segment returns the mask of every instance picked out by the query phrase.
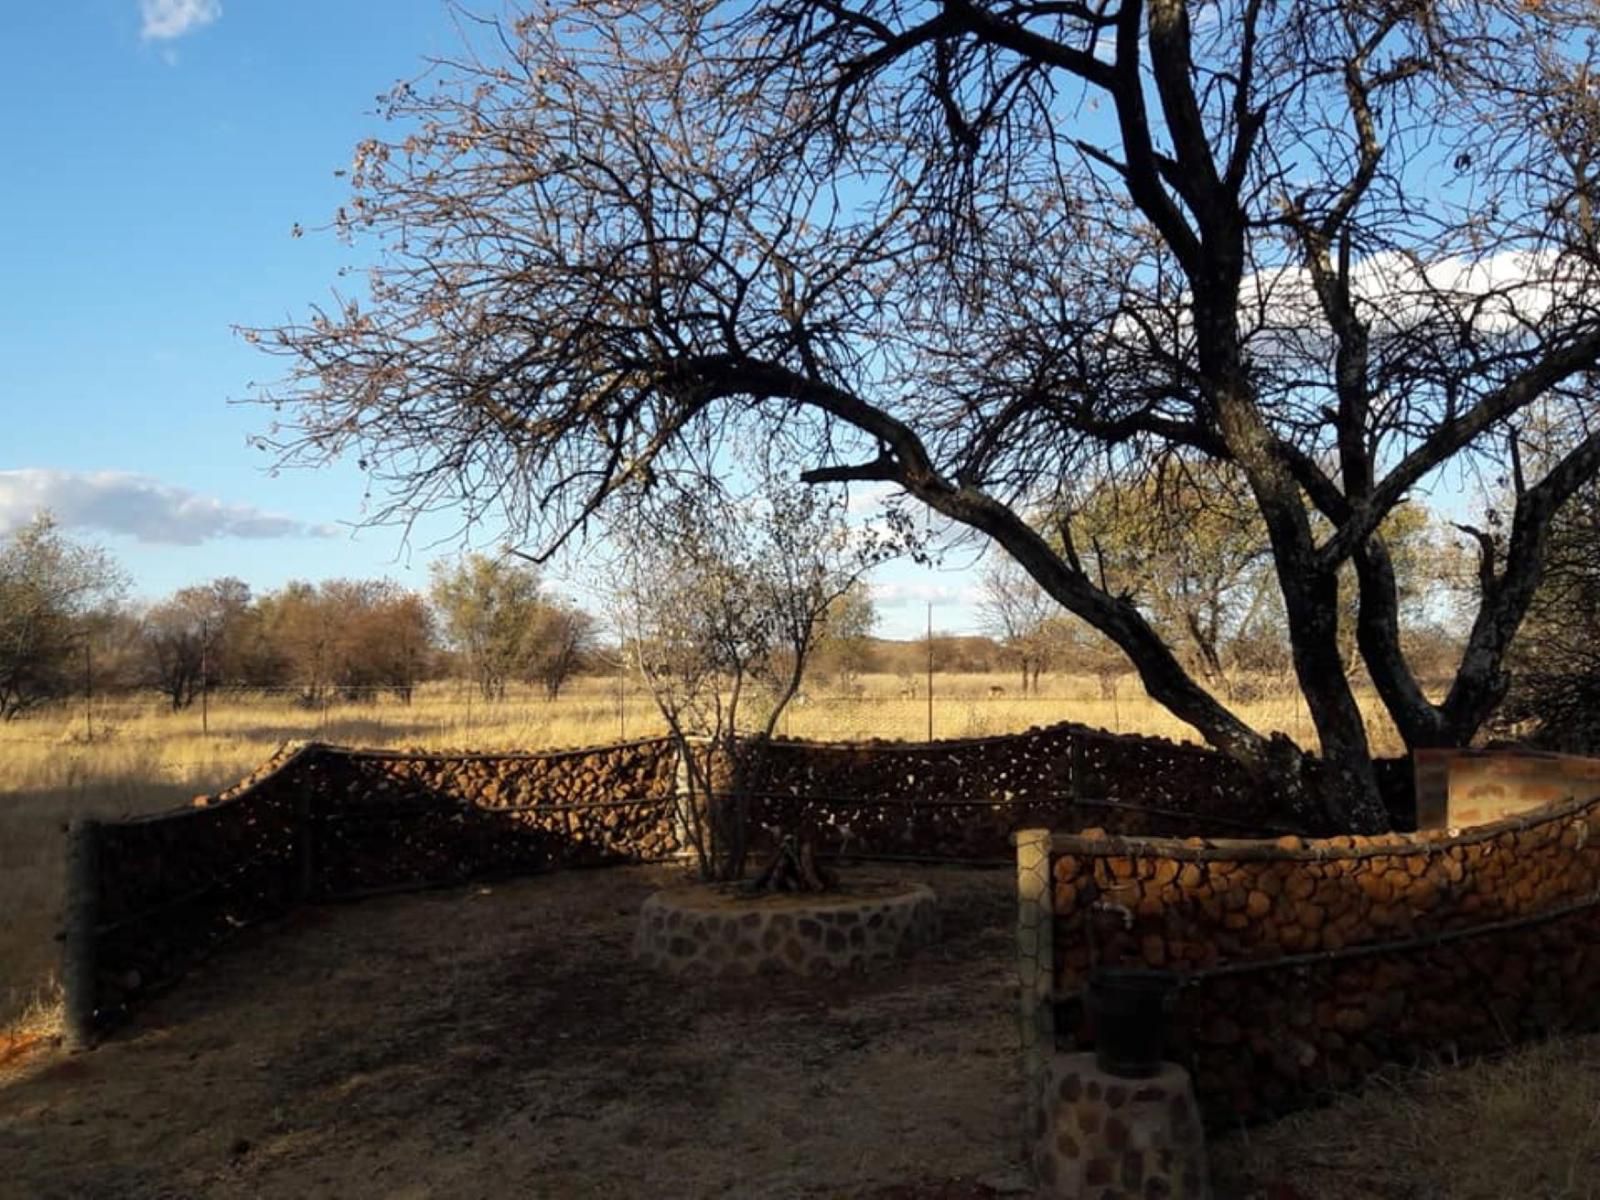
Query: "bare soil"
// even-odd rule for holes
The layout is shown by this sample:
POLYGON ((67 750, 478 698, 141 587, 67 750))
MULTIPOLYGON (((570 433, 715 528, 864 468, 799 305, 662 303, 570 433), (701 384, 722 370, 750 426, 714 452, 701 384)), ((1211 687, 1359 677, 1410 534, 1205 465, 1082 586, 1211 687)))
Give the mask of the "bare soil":
POLYGON ((1012 886, 1008 872, 911 867, 893 874, 931 885, 941 898, 943 941, 914 960, 863 978, 675 981, 642 970, 628 956, 638 907, 650 892, 680 877, 665 867, 560 873, 506 884, 308 909, 273 927, 250 930, 91 1053, 35 1053, 0 1069, 0 1196, 37 1198, 318 1197, 764 1197, 955 1200, 1022 1194, 1012 886))

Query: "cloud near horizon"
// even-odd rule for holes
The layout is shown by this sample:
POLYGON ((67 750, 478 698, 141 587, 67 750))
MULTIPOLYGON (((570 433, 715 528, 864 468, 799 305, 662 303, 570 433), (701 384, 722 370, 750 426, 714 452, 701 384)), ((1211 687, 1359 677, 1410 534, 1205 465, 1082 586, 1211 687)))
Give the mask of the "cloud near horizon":
POLYGON ((171 40, 184 36, 218 20, 222 14, 221 0, 141 0, 141 37, 145 40, 171 40))
POLYGON ((324 538, 337 535, 338 528, 273 514, 250 505, 232 504, 142 475, 118 471, 83 472, 28 468, 0 471, 0 537, 29 523, 39 510, 49 509, 63 528, 81 528, 130 537, 148 544, 195 545, 217 538, 269 539, 303 537, 324 538))
POLYGON ((875 604, 885 607, 931 604, 936 607, 972 603, 979 598, 980 590, 976 586, 890 581, 871 581, 868 586, 875 604))

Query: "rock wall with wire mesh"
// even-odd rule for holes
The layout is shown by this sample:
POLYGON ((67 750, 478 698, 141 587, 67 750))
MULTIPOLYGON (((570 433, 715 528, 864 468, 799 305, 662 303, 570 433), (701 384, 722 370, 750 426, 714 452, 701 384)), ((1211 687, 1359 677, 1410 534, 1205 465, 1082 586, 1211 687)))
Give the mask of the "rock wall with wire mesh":
MULTIPOLYGON (((1238 841, 1127 839, 1096 832, 1048 836, 1049 970, 1055 1003, 1039 1024, 1053 1024, 1058 1046, 1092 1045, 1081 1002, 1092 966, 1140 966, 1174 971, 1180 980, 1170 1055, 1190 1068, 1209 1124, 1216 1128, 1265 1119, 1354 1084, 1382 1064, 1487 1052, 1530 1038, 1600 1023, 1600 800, 1575 799, 1454 835, 1444 831, 1314 840, 1238 841)), ((1036 944, 1019 938, 1019 952, 1034 953, 1036 944)))
MULTIPOLYGON (((113 1021, 143 992, 178 975, 193 961, 237 929, 287 911, 294 902, 299 825, 294 791, 271 783, 276 776, 269 772, 261 787, 243 789, 229 802, 122 821, 99 823, 95 828, 90 887, 94 896, 92 947, 93 1010, 97 1024, 113 1021)), ((302 760, 292 755, 272 764, 288 776, 302 760)))
MULTIPOLYGON (((751 772, 752 824, 758 843, 774 829, 809 835, 823 851, 913 858, 1009 860, 1013 831, 1034 825, 1062 829, 1101 827, 1121 834, 1152 836, 1236 836, 1311 830, 1230 758, 1201 747, 1062 724, 1009 736, 944 742, 825 744, 776 740, 763 750, 751 772)), ((1383 763, 1383 775, 1397 821, 1408 819, 1409 766, 1383 763)))
MULTIPOLYGON (((662 860, 684 849, 675 812, 677 757, 671 740, 663 738, 589 749, 531 755, 358 751, 311 744, 279 755, 234 788, 179 812, 96 826, 92 946, 96 1020, 114 1015, 232 932, 305 902, 440 885, 561 867, 662 860)), ((822 853, 960 861, 1007 860, 1013 830, 1032 825, 1109 828, 1125 834, 1232 834, 1282 831, 1290 818, 1228 758, 1202 748, 1063 725, 1013 736, 920 744, 876 743, 838 745, 780 741, 766 745, 751 778, 753 849, 759 859, 779 831, 814 836, 822 853)))
POLYGON ((665 739, 551 754, 491 755, 352 751, 312 744, 278 756, 237 787, 182 811, 96 825, 93 851, 95 1014, 100 1024, 114 1019, 143 993, 175 977, 234 930, 286 912, 297 902, 344 898, 566 867, 660 860, 679 850, 672 810, 676 755, 665 739))

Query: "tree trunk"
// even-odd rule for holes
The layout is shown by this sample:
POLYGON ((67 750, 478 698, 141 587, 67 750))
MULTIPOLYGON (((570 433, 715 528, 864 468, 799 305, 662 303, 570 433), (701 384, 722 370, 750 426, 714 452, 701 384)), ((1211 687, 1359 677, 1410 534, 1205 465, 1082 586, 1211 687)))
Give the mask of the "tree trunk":
POLYGON ((1337 573, 1301 570, 1294 581, 1284 580, 1284 595, 1290 626, 1295 672, 1319 738, 1322 767, 1312 791, 1324 816, 1334 828, 1355 833, 1373 833, 1388 830, 1390 823, 1378 786, 1363 717, 1342 665, 1338 642, 1337 573))

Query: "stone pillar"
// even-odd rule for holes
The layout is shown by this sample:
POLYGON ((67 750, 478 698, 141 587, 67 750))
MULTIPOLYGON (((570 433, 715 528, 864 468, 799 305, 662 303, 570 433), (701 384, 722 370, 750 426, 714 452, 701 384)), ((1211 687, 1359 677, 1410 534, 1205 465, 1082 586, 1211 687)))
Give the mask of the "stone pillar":
POLYGON ((100 911, 98 821, 84 818, 71 821, 68 834, 65 927, 63 931, 61 972, 64 996, 64 1044, 69 1051, 87 1050, 94 1044, 98 1006, 97 983, 98 920, 100 911))
POLYGON ((1210 1200, 1203 1134, 1188 1073, 1175 1063, 1164 1063, 1159 1074, 1146 1079, 1128 1079, 1101 1072, 1092 1053, 1055 1054, 1045 1066, 1042 1099, 1031 1154, 1041 1196, 1070 1200, 1210 1200))

